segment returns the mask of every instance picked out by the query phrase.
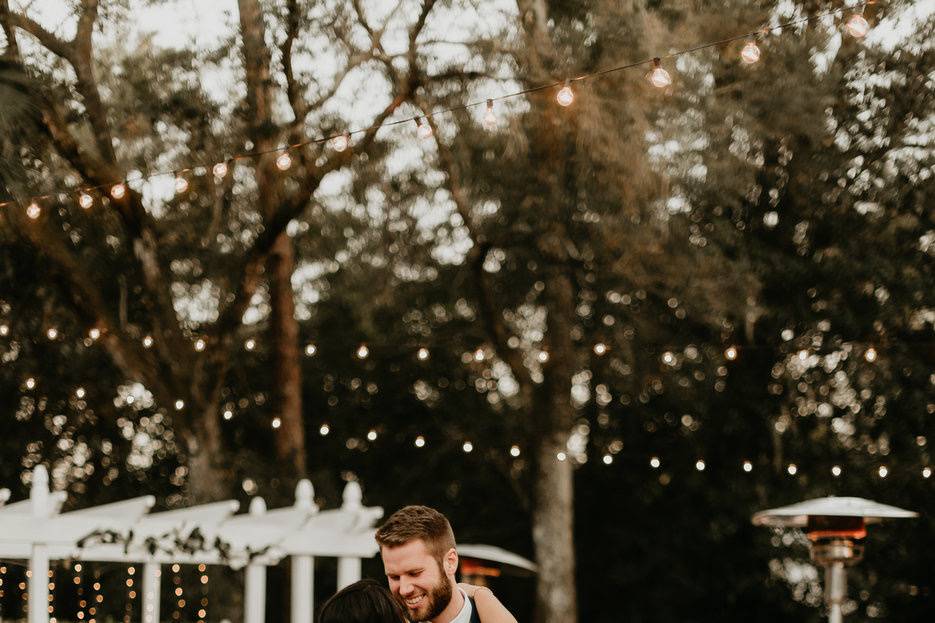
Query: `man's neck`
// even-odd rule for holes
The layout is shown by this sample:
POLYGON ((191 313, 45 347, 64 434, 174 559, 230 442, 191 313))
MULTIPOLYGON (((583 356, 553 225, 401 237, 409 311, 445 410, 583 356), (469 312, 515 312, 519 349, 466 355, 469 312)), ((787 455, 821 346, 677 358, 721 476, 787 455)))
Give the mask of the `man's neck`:
POLYGON ((464 596, 461 590, 455 585, 452 593, 452 597, 447 606, 437 617, 431 620, 431 623, 449 623, 455 619, 463 607, 465 602, 464 596))

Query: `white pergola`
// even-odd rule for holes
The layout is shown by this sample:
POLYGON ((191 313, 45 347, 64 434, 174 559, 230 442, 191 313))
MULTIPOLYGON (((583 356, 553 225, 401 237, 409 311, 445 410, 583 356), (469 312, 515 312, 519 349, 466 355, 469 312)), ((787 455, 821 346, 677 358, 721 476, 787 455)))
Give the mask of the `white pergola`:
MULTIPOLYGON (((244 623, 263 623, 265 615, 266 569, 291 556, 291 623, 311 623, 313 615, 314 557, 337 557, 339 589, 361 578, 361 559, 373 557, 378 549, 373 537, 375 523, 383 514, 383 508, 362 506, 362 490, 356 481, 346 484, 340 509, 320 511, 313 501, 313 485, 306 479, 297 484, 294 506, 267 511, 263 498, 252 499, 248 514, 235 515, 240 503, 230 500, 164 512, 149 513, 156 499, 150 495, 61 514, 66 492, 50 490, 47 468, 39 465, 32 472, 30 498, 7 505, 9 490, 0 490, 0 558, 28 560, 31 577, 27 584, 30 604, 47 604, 49 592, 47 578, 51 559, 143 564, 142 615, 143 623, 159 622, 161 564, 224 564, 236 569, 245 568, 244 623), (177 541, 194 545, 181 552, 176 545, 177 541)), ((30 607, 28 623, 50 623, 47 607, 30 607)))

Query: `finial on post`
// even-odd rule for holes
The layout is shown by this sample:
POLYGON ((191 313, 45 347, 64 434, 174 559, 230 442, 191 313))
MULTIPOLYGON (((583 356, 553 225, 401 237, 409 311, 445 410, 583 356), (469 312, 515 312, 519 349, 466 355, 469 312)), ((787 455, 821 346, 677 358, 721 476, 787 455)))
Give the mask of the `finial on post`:
POLYGON ((30 494, 30 498, 32 513, 34 517, 46 517, 51 515, 51 506, 49 486, 49 475, 46 467, 40 464, 35 467, 32 472, 30 494))
POLYGON ((295 495, 295 502, 294 507, 302 509, 315 509, 314 498, 314 489, 312 483, 307 479, 302 479, 296 484, 295 495))
POLYGON ((348 510, 356 510, 362 508, 362 490, 360 484, 356 481, 351 480, 347 483, 344 489, 342 498, 343 498, 342 508, 348 510))
POLYGON ((250 503, 249 510, 249 514, 252 516, 257 516, 262 515, 266 513, 267 509, 265 501, 262 497, 253 497, 250 503))

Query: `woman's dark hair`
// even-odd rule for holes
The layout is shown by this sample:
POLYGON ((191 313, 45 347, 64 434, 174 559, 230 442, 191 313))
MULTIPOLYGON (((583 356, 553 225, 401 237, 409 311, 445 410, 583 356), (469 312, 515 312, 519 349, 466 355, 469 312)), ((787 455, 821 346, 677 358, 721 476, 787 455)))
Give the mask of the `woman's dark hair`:
POLYGON ((319 623, 406 623, 407 619, 401 609, 388 590, 376 581, 367 579, 359 581, 346 587, 331 597, 322 607, 319 617, 319 623))

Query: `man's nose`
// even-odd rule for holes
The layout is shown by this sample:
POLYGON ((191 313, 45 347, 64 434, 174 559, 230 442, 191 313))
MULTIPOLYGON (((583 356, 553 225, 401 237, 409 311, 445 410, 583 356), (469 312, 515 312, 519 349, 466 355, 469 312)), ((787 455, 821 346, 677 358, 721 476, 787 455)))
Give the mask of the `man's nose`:
POLYGON ((414 590, 414 585, 410 582, 401 579, 399 586, 399 594, 404 597, 406 597, 412 594, 414 590))

